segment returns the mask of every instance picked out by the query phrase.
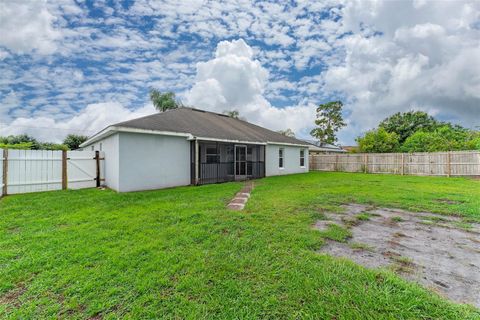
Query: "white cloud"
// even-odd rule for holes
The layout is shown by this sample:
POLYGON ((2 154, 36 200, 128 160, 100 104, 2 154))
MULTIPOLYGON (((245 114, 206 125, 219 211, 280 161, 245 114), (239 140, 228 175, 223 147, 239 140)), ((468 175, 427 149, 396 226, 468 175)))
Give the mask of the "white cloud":
POLYGON ((0 61, 1 61, 8 57, 9 55, 8 51, 4 50, 0 48, 0 61))
POLYGON ((45 115, 34 117, 20 117, 8 124, 0 124, 0 136, 14 135, 26 133, 31 135, 40 141, 59 142, 69 133, 81 134, 90 136, 109 125, 119 122, 155 113, 156 112, 151 104, 135 110, 129 110, 117 102, 107 102, 103 103, 90 104, 80 112, 71 118, 66 120, 58 119, 48 116, 53 114, 51 111, 45 115))
POLYGON ((442 119, 459 122, 472 127, 479 124, 480 106, 480 30, 471 26, 480 19, 480 2, 455 2, 387 1, 383 2, 361 1, 347 2, 342 11, 344 31, 350 30, 354 32, 342 39, 342 46, 346 55, 344 60, 329 65, 327 71, 323 76, 325 83, 323 89, 331 92, 340 91, 348 98, 347 108, 352 112, 349 118, 349 127, 343 132, 342 137, 350 142, 359 133, 375 126, 382 119, 398 111, 406 111, 413 108, 428 111, 442 119))
POLYGON ((414 107, 434 112, 442 119, 458 121, 465 125, 478 125, 480 85, 480 1, 344 1, 304 1, 279 3, 240 1, 223 2, 194 0, 182 1, 137 0, 131 6, 101 1, 91 4, 70 0, 0 1, 0 116, 3 123, 19 117, 66 119, 76 116, 78 110, 101 101, 115 101, 129 108, 145 104, 148 87, 184 93, 189 103, 221 112, 227 109, 238 109, 250 120, 274 129, 290 128, 305 136, 314 119, 312 101, 316 104, 335 99, 345 99, 349 126, 341 135, 342 142, 349 143, 362 131, 374 126, 385 116, 414 107), (91 6, 106 15, 93 18, 88 14, 91 6), (255 47, 250 47, 243 41, 220 41, 235 38, 244 39, 255 47), (286 108, 275 108, 272 104, 293 105, 286 108), (217 44, 216 54, 212 56, 212 45, 217 44))
POLYGON ((18 53, 29 53, 32 51, 36 51, 42 54, 49 54, 55 51, 56 47, 55 40, 61 37, 61 32, 55 29, 54 25, 56 18, 48 11, 45 0, 37 0, 33 1, 26 0, 22 1, 0 1, 0 45, 6 47, 12 51, 18 53))
POLYGON ((218 44, 214 58, 208 61, 198 63, 196 81, 192 88, 185 95, 187 104, 212 111, 221 112, 234 109, 238 110, 242 116, 246 117, 248 121, 262 125, 274 130, 290 128, 303 137, 313 123, 315 107, 310 105, 300 106, 292 106, 284 108, 276 108, 270 104, 264 96, 265 85, 268 80, 268 72, 253 56, 253 50, 241 38, 239 40, 223 41, 218 44))

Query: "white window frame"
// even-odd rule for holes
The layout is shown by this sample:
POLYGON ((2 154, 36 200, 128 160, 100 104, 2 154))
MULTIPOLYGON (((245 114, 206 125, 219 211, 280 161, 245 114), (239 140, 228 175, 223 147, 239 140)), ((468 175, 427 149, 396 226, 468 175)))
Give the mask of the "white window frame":
POLYGON ((304 168, 306 167, 305 164, 305 149, 300 149, 300 158, 299 160, 300 164, 300 168, 304 168), (302 166, 302 162, 303 160, 303 164, 302 166))
POLYGON ((285 165, 285 152, 284 148, 279 148, 278 157, 278 163, 279 169, 284 169, 285 165))

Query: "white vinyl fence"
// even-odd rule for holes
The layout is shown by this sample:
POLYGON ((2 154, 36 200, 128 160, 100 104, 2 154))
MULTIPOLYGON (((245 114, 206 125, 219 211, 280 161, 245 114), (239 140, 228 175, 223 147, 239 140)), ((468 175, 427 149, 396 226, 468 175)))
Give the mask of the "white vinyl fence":
POLYGON ((104 167, 104 158, 102 152, 88 151, 62 151, 40 150, 0 150, 2 155, 0 175, 2 183, 2 191, 0 195, 46 191, 53 190, 90 188, 98 186, 103 179, 104 167))
POLYGON ((0 198, 3 196, 4 192, 4 185, 3 172, 5 171, 4 164, 4 152, 1 148, 0 150, 0 198))
POLYGON ((360 172, 369 173, 384 173, 408 175, 449 176, 480 176, 480 151, 454 151, 450 152, 414 153, 386 153, 332 154, 310 155, 310 170, 327 171, 360 172))

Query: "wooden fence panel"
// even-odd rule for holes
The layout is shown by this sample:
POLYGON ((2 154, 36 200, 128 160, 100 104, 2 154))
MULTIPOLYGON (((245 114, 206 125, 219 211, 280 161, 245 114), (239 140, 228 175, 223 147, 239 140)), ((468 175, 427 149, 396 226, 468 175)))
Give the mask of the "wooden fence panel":
POLYGON ((373 173, 383 173, 413 175, 444 176, 480 176, 480 151, 453 151, 451 152, 419 153, 382 153, 360 154, 340 154, 310 155, 310 170, 329 171, 358 172, 373 173))
POLYGON ((335 165, 336 169, 336 171, 355 172, 362 172, 364 169, 364 158, 362 155, 358 154, 346 154, 344 155, 340 155, 336 156, 337 162, 335 165))
MULTIPOLYGON (((95 152, 89 151, 69 151, 69 152, 45 150, 8 150, 8 160, 3 160, 3 151, 0 150, 0 179, 3 191, 4 172, 6 169, 6 190, 8 194, 13 194, 57 190, 68 188, 73 189, 89 188, 97 186, 97 160, 95 156, 95 152)), ((99 156, 100 181, 102 181, 104 168, 103 153, 101 153, 101 159, 99 156)))
POLYGON ((336 157, 335 155, 322 155, 322 157, 315 157, 312 155, 310 155, 310 161, 309 166, 315 168, 315 170, 324 171, 336 171, 335 165, 336 157))
POLYGON ((480 176, 480 152, 472 152, 468 153, 456 152, 450 152, 450 159, 451 175, 454 176, 471 175, 476 176, 480 176))

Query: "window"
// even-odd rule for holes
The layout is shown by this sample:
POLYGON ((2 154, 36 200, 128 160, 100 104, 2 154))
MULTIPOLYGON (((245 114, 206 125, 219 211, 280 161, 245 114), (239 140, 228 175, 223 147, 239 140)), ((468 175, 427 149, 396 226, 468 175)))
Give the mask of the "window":
POLYGON ((91 151, 94 151, 94 145, 91 146, 91 151))
POLYGON ((284 168, 284 150, 285 149, 281 148, 279 150, 279 168, 284 168))
POLYGON ((99 146, 99 150, 102 151, 102 143, 100 143, 99 146))
POLYGON ((218 161, 218 156, 216 147, 207 147, 206 150, 206 163, 217 163, 218 161))
POLYGON ((300 151, 300 167, 305 167, 305 151, 306 150, 302 149, 300 151))

